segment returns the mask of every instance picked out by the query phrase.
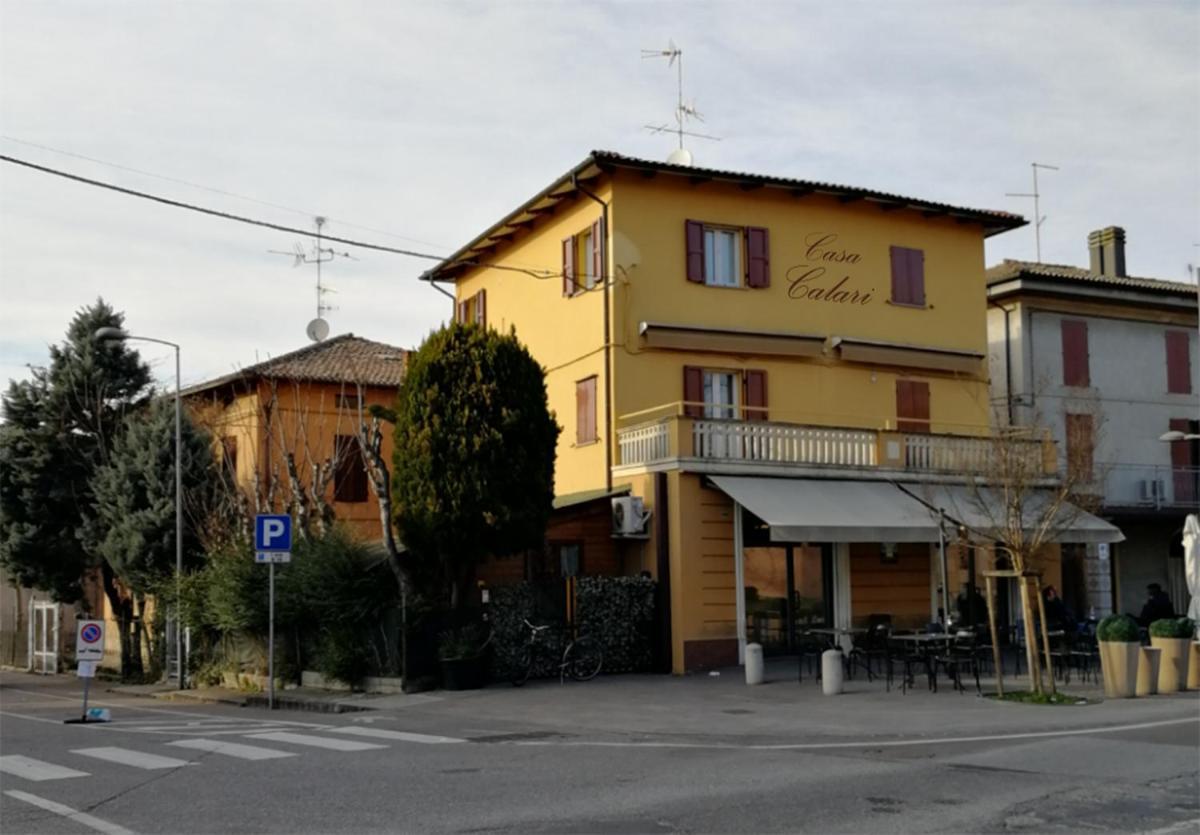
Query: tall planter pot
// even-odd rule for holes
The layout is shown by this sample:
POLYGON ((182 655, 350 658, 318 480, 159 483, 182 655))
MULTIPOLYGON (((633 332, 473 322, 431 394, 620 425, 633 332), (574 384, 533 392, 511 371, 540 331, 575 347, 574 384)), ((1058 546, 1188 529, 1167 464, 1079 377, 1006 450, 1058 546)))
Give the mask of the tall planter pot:
POLYGON ((1158 690, 1160 694, 1177 692, 1187 687, 1191 639, 1185 638, 1172 638, 1151 636, 1151 646, 1161 649, 1161 658, 1159 667, 1158 690))
POLYGON ((1130 698, 1136 695, 1138 665, 1141 643, 1135 642, 1101 641, 1099 645, 1105 692, 1107 698, 1130 698))
POLYGON ((1190 655, 1187 684, 1189 690, 1200 689, 1200 641, 1192 641, 1190 645, 1190 655))

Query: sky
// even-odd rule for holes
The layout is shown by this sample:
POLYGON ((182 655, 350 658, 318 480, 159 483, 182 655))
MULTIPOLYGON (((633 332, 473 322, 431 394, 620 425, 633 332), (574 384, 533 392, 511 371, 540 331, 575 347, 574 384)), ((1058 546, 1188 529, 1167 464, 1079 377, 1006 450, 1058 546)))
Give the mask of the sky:
MULTIPOLYGON (((1032 214, 1031 202, 1005 193, 1030 191, 1032 161, 1059 166, 1041 175, 1043 262, 1087 265, 1087 232, 1112 224, 1126 228, 1129 273, 1188 282, 1200 249, 1200 2, 1186 2, 736 2, 216 2, 0 2, 0 153, 117 185, 287 226, 312 227, 314 215, 328 216, 327 233, 442 256, 459 247, 598 148, 663 160, 674 141, 642 126, 672 120, 676 78, 665 62, 640 57, 673 41, 683 49, 685 94, 706 118, 696 129, 722 138, 690 144, 699 165, 853 185, 954 204, 1032 214)), ((181 343, 185 386, 300 347, 316 310, 314 267, 292 267, 293 234, 246 226, 140 200, 0 162, 0 379, 24 377, 60 341, 74 312, 101 296, 126 314, 131 332, 181 343)), ((331 330, 412 348, 450 316, 450 302, 417 278, 433 261, 337 246, 357 259, 338 258, 324 269, 331 330)), ((1029 227, 988 239, 987 262, 1035 256, 1029 227)), ((141 347, 163 385, 174 383, 170 349, 141 347)))

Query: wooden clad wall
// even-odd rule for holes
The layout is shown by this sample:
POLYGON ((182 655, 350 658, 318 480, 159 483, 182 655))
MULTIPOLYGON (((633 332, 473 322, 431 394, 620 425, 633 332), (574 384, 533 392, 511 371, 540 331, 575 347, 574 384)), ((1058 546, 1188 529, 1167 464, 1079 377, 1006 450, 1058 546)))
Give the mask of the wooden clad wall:
POLYGON ((850 550, 851 608, 853 625, 865 625, 870 614, 879 613, 891 614, 896 628, 918 628, 929 622, 931 594, 930 587, 930 545, 922 543, 901 543, 896 545, 896 563, 884 564, 881 558, 881 546, 876 543, 851 543, 850 550))

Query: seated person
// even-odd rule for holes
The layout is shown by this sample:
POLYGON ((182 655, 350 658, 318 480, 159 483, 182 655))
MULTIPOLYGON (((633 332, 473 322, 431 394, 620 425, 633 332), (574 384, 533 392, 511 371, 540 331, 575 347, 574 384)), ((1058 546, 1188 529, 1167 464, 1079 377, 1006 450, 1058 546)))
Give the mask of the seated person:
POLYGON ((1152 583, 1147 586, 1149 597, 1141 612, 1140 616, 1137 620, 1141 626, 1147 627, 1155 620, 1175 617, 1174 609, 1169 597, 1158 583, 1152 583))
POLYGON ((987 602, 975 585, 963 587, 956 600, 956 607, 958 616, 957 625, 964 627, 970 627, 986 624, 988 620, 987 602))
POLYGON ((1065 603, 1058 594, 1055 586, 1047 586, 1044 591, 1044 608, 1048 629, 1060 629, 1069 633, 1075 631, 1075 620, 1065 603))

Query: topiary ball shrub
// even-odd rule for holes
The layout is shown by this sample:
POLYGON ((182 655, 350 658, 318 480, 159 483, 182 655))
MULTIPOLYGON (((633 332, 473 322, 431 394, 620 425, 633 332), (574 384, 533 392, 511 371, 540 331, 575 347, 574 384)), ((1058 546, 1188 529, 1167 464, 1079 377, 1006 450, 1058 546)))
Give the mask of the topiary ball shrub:
POLYGON ((1138 625, 1130 616, 1122 614, 1115 614, 1102 619, 1097 628, 1097 640, 1105 642, 1140 642, 1140 635, 1138 625))

